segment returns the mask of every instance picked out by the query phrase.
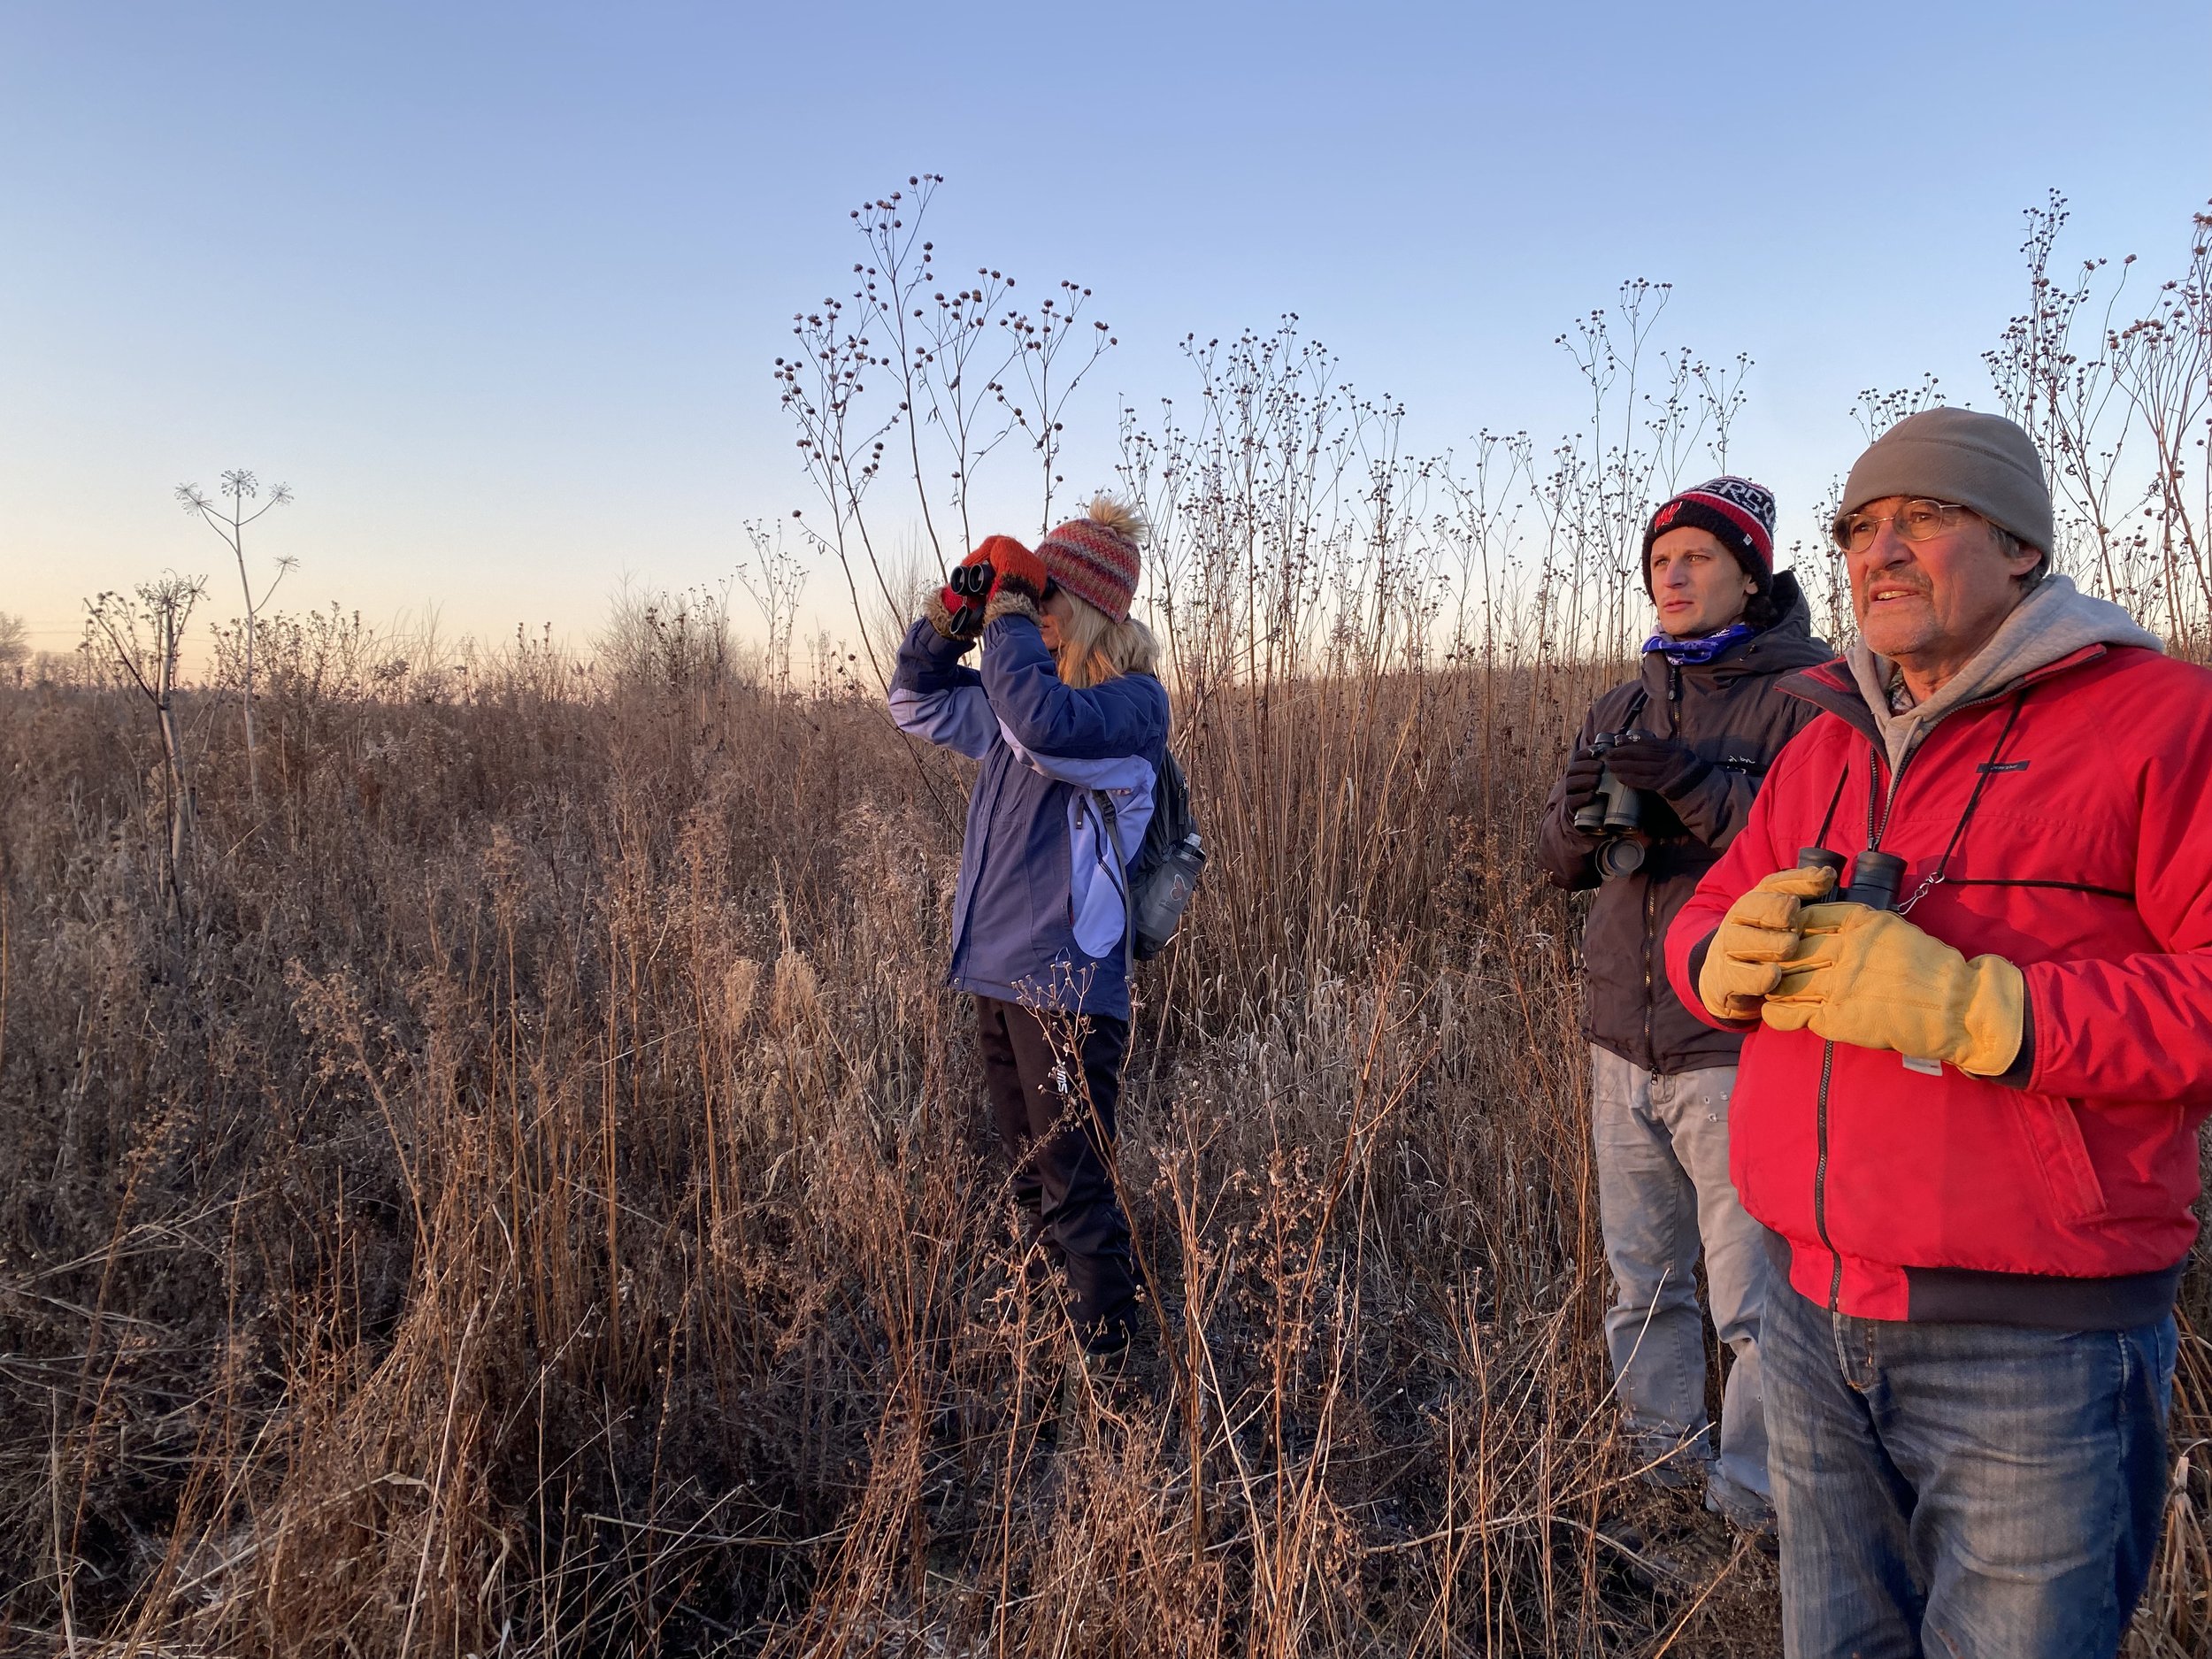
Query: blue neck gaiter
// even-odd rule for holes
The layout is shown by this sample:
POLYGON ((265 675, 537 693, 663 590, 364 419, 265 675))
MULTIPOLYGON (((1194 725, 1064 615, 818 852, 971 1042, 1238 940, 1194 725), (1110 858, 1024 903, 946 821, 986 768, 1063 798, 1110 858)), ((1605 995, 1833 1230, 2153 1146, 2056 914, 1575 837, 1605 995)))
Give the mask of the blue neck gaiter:
POLYGON ((1706 664, 1726 649, 1759 631, 1740 620, 1709 635, 1679 639, 1663 633, 1655 634, 1644 643, 1644 652, 1660 651, 1677 666, 1706 664))

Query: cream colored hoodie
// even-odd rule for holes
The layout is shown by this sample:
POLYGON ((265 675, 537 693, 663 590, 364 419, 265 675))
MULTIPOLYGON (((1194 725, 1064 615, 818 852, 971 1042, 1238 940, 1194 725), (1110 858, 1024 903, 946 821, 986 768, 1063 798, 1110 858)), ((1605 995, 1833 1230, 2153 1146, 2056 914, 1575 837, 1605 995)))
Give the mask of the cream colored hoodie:
POLYGON ((1931 696, 1901 714, 1891 714, 1886 690, 1894 665, 1858 641, 1847 656, 1856 683, 1883 735, 1892 780, 1920 741, 1947 714, 1963 704, 2000 692, 2024 676, 2093 644, 2137 646, 2163 651, 2163 641, 2140 626, 2117 605, 2081 593, 2069 577, 2051 574, 2030 591, 1978 654, 1931 696))

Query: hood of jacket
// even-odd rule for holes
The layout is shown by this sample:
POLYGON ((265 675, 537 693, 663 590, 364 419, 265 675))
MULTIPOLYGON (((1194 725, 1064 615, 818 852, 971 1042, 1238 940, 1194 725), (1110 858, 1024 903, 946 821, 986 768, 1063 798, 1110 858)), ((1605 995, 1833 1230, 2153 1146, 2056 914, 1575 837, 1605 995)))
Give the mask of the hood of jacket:
POLYGON ((1748 674, 1773 674, 1789 672, 1832 659, 1835 654, 1826 642, 1813 635, 1810 607, 1793 571, 1785 570, 1773 576, 1770 593, 1779 611, 1777 622, 1719 656, 1708 668, 1719 682, 1748 674))
POLYGON ((1893 777, 1931 729, 1953 710, 2001 693, 2021 679, 2093 645, 2124 645, 2163 651, 2163 642, 2141 626, 2118 605, 2082 593, 2066 575, 2046 576, 2019 603, 1980 651, 1931 696, 1899 715, 1891 713, 1886 690, 1895 665, 1858 641, 1845 660, 1881 736, 1893 777))

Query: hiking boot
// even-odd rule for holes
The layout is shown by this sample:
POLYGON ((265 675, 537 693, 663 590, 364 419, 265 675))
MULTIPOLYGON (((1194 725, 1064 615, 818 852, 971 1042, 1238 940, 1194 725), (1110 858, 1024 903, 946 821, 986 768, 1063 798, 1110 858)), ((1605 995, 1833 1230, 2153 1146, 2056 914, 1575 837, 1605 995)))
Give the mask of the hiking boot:
POLYGON ((1631 1452, 1642 1483, 1658 1491, 1709 1491, 1715 1465, 1699 1436, 1678 1443, 1650 1439, 1639 1440, 1632 1445, 1631 1452))
POLYGON ((1131 1367, 1133 1346, 1131 1332, 1126 1325, 1116 1325, 1079 1347, 1078 1353, 1084 1371, 1094 1384, 1102 1386, 1120 1382, 1131 1367))
POLYGON ((1717 1469, 1706 1486, 1704 1509, 1723 1519, 1734 1530, 1746 1535, 1769 1560, 1779 1559, 1778 1525, 1771 1503, 1756 1494, 1720 1479, 1717 1469))
POLYGON ((1681 1565, 1670 1556, 1652 1548, 1642 1530, 1629 1519, 1617 1517, 1600 1523, 1592 1532, 1604 1548, 1600 1553, 1637 1582, 1651 1591, 1676 1590, 1689 1580, 1681 1565))

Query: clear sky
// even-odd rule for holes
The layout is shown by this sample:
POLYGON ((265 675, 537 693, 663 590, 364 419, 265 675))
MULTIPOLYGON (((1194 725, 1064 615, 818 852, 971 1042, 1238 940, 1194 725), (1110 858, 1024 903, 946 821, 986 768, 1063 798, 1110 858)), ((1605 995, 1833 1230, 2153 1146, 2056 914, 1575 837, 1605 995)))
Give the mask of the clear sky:
POLYGON ((1364 388, 1405 399, 1421 446, 1442 449, 1485 426, 1555 432, 1576 417, 1576 382, 1553 336, 1632 275, 1674 283, 1663 338, 1758 360, 1732 461, 1781 489, 1786 528, 1854 452, 1853 395, 1938 373, 1955 401, 1989 401, 1978 359, 2021 300, 2020 211, 2056 185, 2075 203, 2070 247, 2177 266, 2191 212, 2212 195, 2212 5, 1851 4, 874 5, 117 3, 0 0, 0 608, 27 615, 41 648, 73 643, 83 596, 173 567, 220 573, 221 545, 174 505, 172 487, 243 464, 298 492, 261 545, 300 558, 286 603, 356 606, 377 621, 434 604, 449 631, 590 630, 621 578, 672 588, 723 579, 743 552, 742 524, 808 500, 769 373, 795 310, 840 286, 855 258, 847 210, 923 169, 948 175, 932 220, 947 260, 1087 282, 1122 341, 1079 408, 1071 483, 1107 482, 1114 404, 1187 389, 1172 342, 1299 313, 1364 388))

